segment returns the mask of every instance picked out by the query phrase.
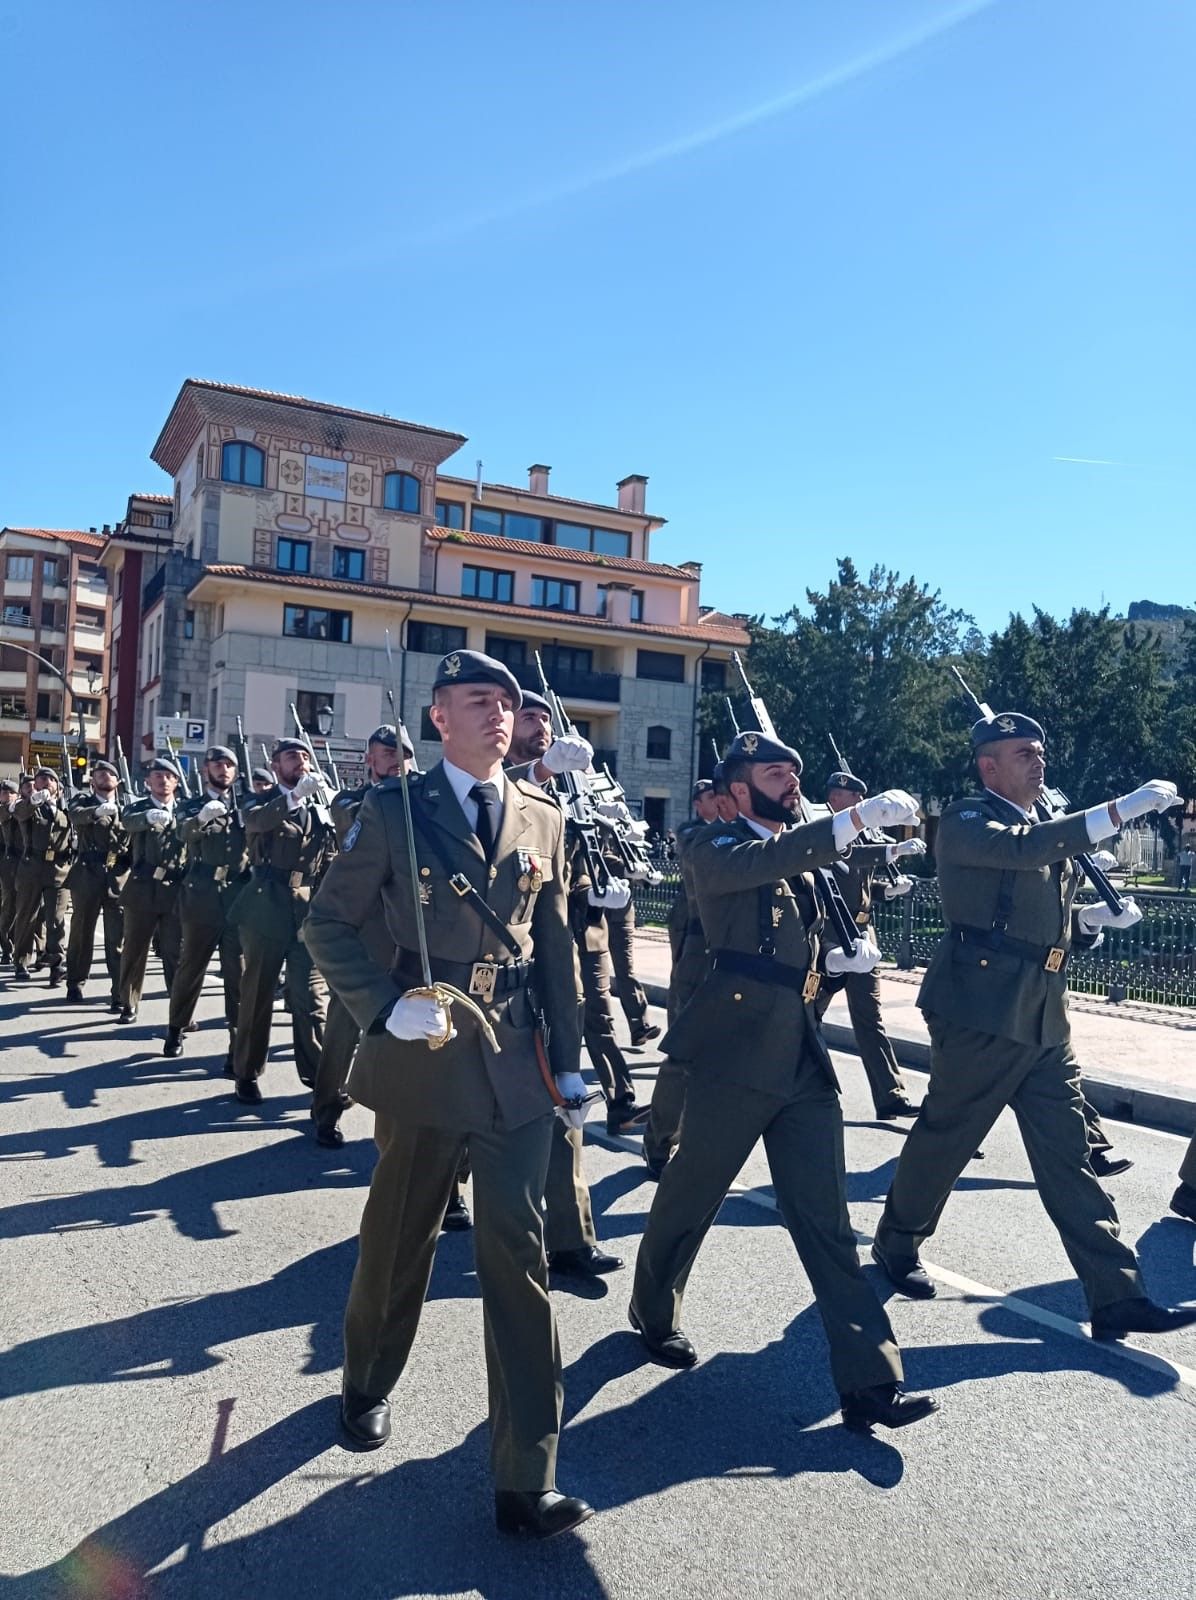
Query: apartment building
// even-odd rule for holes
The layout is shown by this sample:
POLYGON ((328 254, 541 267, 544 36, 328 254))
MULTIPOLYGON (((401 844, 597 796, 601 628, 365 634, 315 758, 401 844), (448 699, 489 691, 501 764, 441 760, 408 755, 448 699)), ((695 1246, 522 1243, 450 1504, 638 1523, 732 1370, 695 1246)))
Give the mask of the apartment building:
POLYGON ((82 745, 95 755, 102 748, 108 671, 108 590, 99 559, 105 539, 95 531, 5 527, 0 532, 0 775, 11 776, 40 763, 59 768, 66 752, 68 759, 82 745))
POLYGON ((290 705, 314 734, 321 708, 331 708, 330 748, 339 765, 355 772, 363 740, 388 712, 387 632, 396 648, 394 692, 424 767, 438 758, 437 738, 428 718, 435 663, 449 649, 477 648, 503 658, 525 686, 538 688, 537 651, 554 689, 648 820, 665 829, 684 817, 696 761, 695 716, 701 691, 723 686, 731 651, 748 643, 743 623, 700 604, 700 564, 653 561, 651 547, 666 523, 646 510, 646 477, 624 477, 610 506, 551 493, 547 465, 533 465, 526 486, 503 485, 442 470, 466 442, 462 434, 285 395, 190 379, 184 383, 150 455, 175 482, 172 497, 135 496, 102 553, 114 591, 112 731, 148 758, 157 715, 205 719, 210 737, 228 740, 239 715, 254 751, 290 727, 290 705))

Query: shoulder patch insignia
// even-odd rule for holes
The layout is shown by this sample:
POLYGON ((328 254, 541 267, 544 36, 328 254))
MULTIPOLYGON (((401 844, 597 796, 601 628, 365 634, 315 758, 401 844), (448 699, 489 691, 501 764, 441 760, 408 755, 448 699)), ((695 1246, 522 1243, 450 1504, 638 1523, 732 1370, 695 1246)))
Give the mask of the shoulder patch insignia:
POLYGON ((344 852, 348 852, 353 849, 361 832, 362 823, 359 818, 352 825, 346 834, 341 847, 344 852))
POLYGON ((711 841, 713 847, 729 846, 736 843, 736 839, 734 835, 725 834, 718 836, 711 841))
POLYGON ((981 811, 969 809, 958 813, 961 820, 970 820, 980 818, 984 815, 981 811))

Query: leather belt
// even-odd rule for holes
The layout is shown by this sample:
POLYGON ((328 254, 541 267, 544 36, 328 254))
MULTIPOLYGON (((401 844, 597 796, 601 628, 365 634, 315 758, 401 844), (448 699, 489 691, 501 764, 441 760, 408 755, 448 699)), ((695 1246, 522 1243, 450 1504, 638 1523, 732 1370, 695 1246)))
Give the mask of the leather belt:
POLYGON ((803 969, 778 961, 771 957, 751 954, 731 949, 716 949, 711 952, 713 970, 746 977, 765 983, 788 988, 800 994, 807 1004, 815 999, 821 985, 822 975, 814 969, 803 969))
MULTIPOLYGON (((524 960, 506 962, 480 961, 471 963, 432 958, 430 964, 433 979, 449 983, 488 1003, 498 996, 513 993, 526 987, 532 977, 532 964, 524 960)), ((401 983, 422 983, 418 953, 400 949, 392 975, 401 983)))
POLYGON ((181 882, 184 874, 181 869, 162 865, 154 866, 147 862, 141 862, 134 865, 132 869, 132 876, 138 880, 151 880, 171 885, 181 882))
POLYGON ((1050 973, 1065 972, 1072 952, 1062 947, 1044 947, 1017 939, 997 929, 981 929, 963 925, 953 925, 948 933, 953 942, 1008 954, 1039 967, 1050 973))
POLYGON ((195 879, 208 879, 220 885, 230 881, 244 881, 245 874, 237 871, 234 867, 228 864, 217 865, 199 861, 192 863, 188 870, 188 876, 195 879))
POLYGON ((315 880, 301 870, 289 871, 276 867, 264 865, 255 865, 252 869, 252 874, 257 880, 278 883, 294 891, 306 887, 314 887, 315 880))

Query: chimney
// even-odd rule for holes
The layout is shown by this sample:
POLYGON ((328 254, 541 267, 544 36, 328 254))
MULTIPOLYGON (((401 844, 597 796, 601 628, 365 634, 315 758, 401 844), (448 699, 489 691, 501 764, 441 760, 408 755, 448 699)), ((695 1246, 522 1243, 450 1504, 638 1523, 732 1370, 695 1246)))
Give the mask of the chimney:
POLYGON ((702 563, 698 561, 690 560, 679 563, 681 569, 693 574, 695 578, 700 578, 702 570, 702 563))
POLYGON ((542 464, 534 464, 528 468, 529 480, 529 493, 545 497, 548 493, 549 475, 551 470, 550 466, 542 464))
POLYGON ((643 514, 645 509, 645 490, 648 479, 642 475, 629 475, 617 483, 617 507, 621 511, 643 514))
POLYGON ((607 595, 606 614, 605 621, 615 625, 626 625, 630 623, 631 593, 631 585, 619 582, 609 582, 606 586, 607 595))

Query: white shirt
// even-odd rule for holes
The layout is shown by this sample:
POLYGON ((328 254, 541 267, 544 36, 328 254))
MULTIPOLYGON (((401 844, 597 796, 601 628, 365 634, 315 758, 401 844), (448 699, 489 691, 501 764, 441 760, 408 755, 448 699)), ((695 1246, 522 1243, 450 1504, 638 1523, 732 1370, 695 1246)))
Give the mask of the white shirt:
POLYGON ((1027 810, 1011 800, 985 786, 985 791, 1020 813, 1027 822, 1035 823, 1040 819, 1031 811, 1027 810))
POLYGON ((494 824, 496 840, 502 822, 506 782, 505 775, 501 769, 489 780, 479 779, 445 759, 442 763, 444 773, 471 829, 476 832, 479 805, 470 796, 470 791, 478 782, 490 782, 498 790, 498 806, 494 824))

